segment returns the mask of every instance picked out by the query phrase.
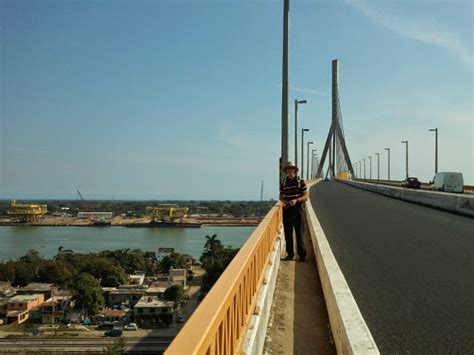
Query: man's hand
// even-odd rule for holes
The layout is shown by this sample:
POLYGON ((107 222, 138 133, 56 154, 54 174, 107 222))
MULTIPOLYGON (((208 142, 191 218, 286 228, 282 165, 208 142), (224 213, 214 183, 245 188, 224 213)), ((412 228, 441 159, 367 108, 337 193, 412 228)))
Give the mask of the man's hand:
POLYGON ((295 206, 298 201, 297 199, 294 199, 289 201, 290 206, 295 206))

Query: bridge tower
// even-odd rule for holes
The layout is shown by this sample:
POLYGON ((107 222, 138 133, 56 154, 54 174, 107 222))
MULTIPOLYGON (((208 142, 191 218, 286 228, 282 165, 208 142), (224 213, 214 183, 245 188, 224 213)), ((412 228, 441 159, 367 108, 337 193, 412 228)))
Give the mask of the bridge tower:
POLYGON ((337 176, 338 173, 349 172, 353 177, 354 175, 353 168, 348 151, 346 146, 342 121, 342 117, 340 105, 339 94, 338 65, 339 61, 336 59, 332 61, 332 115, 331 124, 325 145, 322 154, 320 163, 317 172, 317 177, 322 177, 322 172, 326 157, 329 151, 329 163, 326 177, 330 175, 331 179, 337 176))

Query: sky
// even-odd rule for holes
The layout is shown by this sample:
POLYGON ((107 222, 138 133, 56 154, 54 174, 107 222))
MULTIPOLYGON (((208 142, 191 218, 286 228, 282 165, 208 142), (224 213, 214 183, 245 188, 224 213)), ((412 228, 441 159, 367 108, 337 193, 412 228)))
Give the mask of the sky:
MULTIPOLYGON (((86 199, 147 199, 260 200, 260 182, 264 181, 264 199, 278 198, 278 160, 281 148, 281 94, 283 1, 175 0, 16 1, 0 0, 0 198, 35 199, 76 199, 78 188, 86 199)), ((439 128, 439 171, 461 171, 466 184, 474 184, 473 69, 473 5, 471 1, 438 1, 292 0, 290 8, 290 158, 294 154, 293 103, 296 98, 309 100, 298 109, 299 126, 311 129, 304 138, 315 142, 312 148, 322 151, 331 120, 331 60, 339 59, 339 92, 346 142, 352 161, 367 160, 380 152, 380 178, 387 177, 387 157, 384 148, 391 147, 391 179, 403 179, 405 172, 405 140, 409 140, 409 174, 427 182, 434 174, 434 135, 430 128, 439 128)), ((372 158, 375 178, 376 159, 372 158)))

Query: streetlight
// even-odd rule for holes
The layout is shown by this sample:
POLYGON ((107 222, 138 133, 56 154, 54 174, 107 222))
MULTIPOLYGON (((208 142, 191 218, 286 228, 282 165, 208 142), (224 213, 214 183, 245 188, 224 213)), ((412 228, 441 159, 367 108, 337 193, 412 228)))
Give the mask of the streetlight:
MULTIPOLYGON (((307 173, 306 171, 307 177, 307 181, 309 178, 309 146, 310 144, 314 144, 314 142, 310 141, 312 142, 307 142, 307 173)), ((302 163, 303 165, 303 160, 302 163)))
POLYGON ((362 179, 362 161, 359 161, 359 179, 362 179))
POLYGON ((429 129, 429 131, 434 131, 435 133, 435 175, 438 171, 438 128, 434 128, 436 129, 429 129))
POLYGON ((407 180, 409 176, 408 170, 408 140, 400 142, 406 144, 406 176, 407 180))
POLYGON ((366 178, 366 160, 364 159, 362 159, 364 164, 364 181, 366 178))
POLYGON ((304 178, 304 143, 304 132, 308 132, 310 130, 308 129, 304 128, 300 131, 302 131, 301 136, 302 134, 301 143, 301 168, 302 170, 301 177, 304 178))
POLYGON ((372 162, 371 158, 373 157, 369 156, 368 159, 369 157, 369 163, 370 161, 369 167, 370 165, 369 175, 369 179, 372 180, 372 162))
POLYGON ((298 104, 306 104, 307 102, 307 100, 299 100, 295 99, 295 148, 294 146, 295 152, 295 165, 298 166, 298 162, 297 143, 297 131, 298 133, 297 124, 297 118, 298 108, 298 104))
POLYGON ((388 181, 390 181, 390 148, 384 148, 388 153, 388 181))
POLYGON ((380 180, 380 153, 377 153, 376 151, 375 155, 377 155, 377 180, 380 180))
POLYGON ((314 169, 315 165, 314 163, 315 157, 315 153, 313 153, 317 150, 316 149, 312 149, 311 156, 312 156, 311 163, 311 177, 313 180, 314 176, 314 169))

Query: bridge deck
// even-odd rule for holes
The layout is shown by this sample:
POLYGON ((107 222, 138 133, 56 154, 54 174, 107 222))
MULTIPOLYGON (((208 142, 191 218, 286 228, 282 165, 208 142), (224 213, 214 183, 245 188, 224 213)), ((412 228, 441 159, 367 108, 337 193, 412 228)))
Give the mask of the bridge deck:
POLYGON ((472 278, 474 271, 474 219, 467 218, 360 190, 341 183, 323 181, 312 188, 310 194, 311 202, 336 258, 378 346, 381 353, 470 353, 474 347, 472 332, 472 301, 474 297, 472 278))
POLYGON ((330 326, 320 282, 312 249, 307 238, 306 243, 308 254, 306 262, 292 261, 281 261, 277 279, 271 314, 265 344, 265 353, 272 354, 335 354, 336 350, 330 335, 330 326))

